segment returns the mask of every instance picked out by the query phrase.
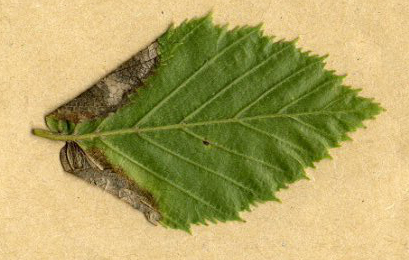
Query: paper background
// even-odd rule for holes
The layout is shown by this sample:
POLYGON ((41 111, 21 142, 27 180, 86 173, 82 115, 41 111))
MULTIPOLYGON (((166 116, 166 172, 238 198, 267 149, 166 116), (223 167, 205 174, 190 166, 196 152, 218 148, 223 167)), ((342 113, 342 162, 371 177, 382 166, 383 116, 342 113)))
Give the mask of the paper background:
POLYGON ((360 1, 356 0, 192 1, 115 1, 111 0, 27 1, 0 0, 0 203, 0 259, 327 259, 409 259, 409 72, 409 1, 381 0, 360 1), (279 194, 282 203, 267 203, 241 215, 248 223, 229 223, 207 226, 194 226, 192 236, 180 231, 151 226, 141 214, 111 196, 63 172, 58 159, 59 148, 64 144, 34 137, 30 133, 31 127, 44 127, 43 118, 45 114, 76 95, 163 33, 171 22, 179 23, 184 19, 207 13, 213 9, 215 21, 233 26, 263 22, 266 33, 281 38, 292 39, 299 36, 298 45, 319 54, 330 54, 327 67, 349 75, 345 83, 363 89, 361 94, 378 100, 388 110, 374 121, 366 122, 367 127, 352 134, 353 142, 347 142, 339 149, 330 150, 334 160, 325 160, 317 164, 317 168, 307 170, 311 180, 298 182, 279 194))

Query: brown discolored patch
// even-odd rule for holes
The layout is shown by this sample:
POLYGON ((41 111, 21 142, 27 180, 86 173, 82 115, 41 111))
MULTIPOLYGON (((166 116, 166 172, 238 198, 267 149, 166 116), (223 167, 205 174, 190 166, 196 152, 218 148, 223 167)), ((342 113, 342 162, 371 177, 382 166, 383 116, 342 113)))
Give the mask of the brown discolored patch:
POLYGON ((128 102, 128 96, 142 86, 145 79, 152 74, 154 69, 159 62, 158 51, 158 43, 155 41, 146 48, 139 52, 103 78, 72 100, 61 106, 48 115, 60 120, 66 120, 75 123, 85 120, 106 117, 109 113, 114 112, 128 102))
MULTIPOLYGON (((146 48, 139 52, 103 78, 72 100, 61 106, 46 116, 61 120, 65 120, 76 124, 82 121, 105 117, 126 104, 129 100, 129 95, 144 85, 144 80, 151 75, 159 62, 158 51, 158 43, 155 41, 146 48)), ((60 152, 60 160, 65 171, 74 175, 110 193, 126 202, 143 213, 149 222, 156 225, 161 216, 154 198, 148 191, 142 189, 119 168, 111 166, 102 152, 95 148, 85 151, 75 142, 67 142, 60 152)))
POLYGON ((158 208, 156 203, 152 195, 147 191, 139 187, 134 180, 133 180, 119 167, 113 167, 108 161, 102 151, 94 147, 86 151, 86 153, 88 157, 93 159, 94 160, 99 164, 97 168, 110 169, 114 172, 120 176, 120 178, 123 178, 127 180, 130 186, 131 186, 136 190, 144 197, 148 199, 150 203, 150 205, 156 209, 158 208))
POLYGON ((74 175, 110 193, 129 204, 134 208, 139 210, 144 214, 148 221, 155 225, 157 224, 161 217, 154 199, 152 195, 147 191, 139 187, 135 181, 131 179, 118 167, 113 168, 106 159, 102 152, 95 148, 85 152, 81 148, 76 142, 67 142, 60 152, 60 160, 65 171, 74 175))

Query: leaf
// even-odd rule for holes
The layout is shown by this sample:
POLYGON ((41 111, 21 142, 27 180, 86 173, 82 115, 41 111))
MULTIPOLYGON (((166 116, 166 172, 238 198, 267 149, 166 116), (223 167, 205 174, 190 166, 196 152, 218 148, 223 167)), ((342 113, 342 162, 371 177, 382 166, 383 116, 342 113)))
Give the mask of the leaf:
POLYGON ((306 178, 304 169, 329 156, 327 148, 338 147, 341 141, 348 139, 347 133, 363 126, 362 121, 373 117, 382 111, 381 107, 370 99, 358 97, 358 91, 342 85, 343 77, 324 69, 324 58, 297 49, 294 41, 274 41, 269 37, 263 36, 260 27, 238 27, 230 31, 223 27, 213 25, 210 16, 200 18, 188 21, 175 28, 171 28, 158 39, 159 64, 144 82, 144 86, 128 96, 127 104, 117 109, 113 114, 86 119, 68 120, 74 127, 66 127, 65 134, 35 130, 34 134, 56 140, 75 141, 85 152, 98 150, 110 164, 124 173, 140 187, 152 195, 163 225, 189 231, 191 224, 235 220, 241 220, 238 213, 259 202, 277 200, 274 193, 299 179, 306 178))

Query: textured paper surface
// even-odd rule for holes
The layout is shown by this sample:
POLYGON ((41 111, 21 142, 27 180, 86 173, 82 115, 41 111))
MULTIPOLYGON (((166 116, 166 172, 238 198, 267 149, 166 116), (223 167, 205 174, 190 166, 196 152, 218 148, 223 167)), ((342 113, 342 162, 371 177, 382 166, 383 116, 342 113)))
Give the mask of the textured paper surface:
POLYGON ((305 1, 148 1, 20 1, 2 0, 0 6, 0 144, 0 259, 409 259, 409 57, 409 3, 405 1, 356 1, 315 0, 305 1), (278 195, 283 203, 266 203, 242 215, 246 222, 193 227, 193 235, 150 225, 140 213, 113 197, 63 171, 58 158, 59 150, 64 144, 34 137, 30 133, 31 127, 44 127, 43 116, 58 106, 74 97, 163 33, 172 21, 178 23, 187 18, 207 13, 213 9, 215 21, 233 26, 264 22, 265 33, 287 39, 300 38, 298 45, 319 54, 330 54, 327 67, 349 75, 345 83, 364 89, 361 95, 373 97, 388 110, 373 121, 367 122, 368 130, 361 129, 351 135, 354 141, 344 143, 341 148, 331 150, 332 160, 325 160, 317 164, 317 168, 308 170, 311 181, 300 181, 278 195))

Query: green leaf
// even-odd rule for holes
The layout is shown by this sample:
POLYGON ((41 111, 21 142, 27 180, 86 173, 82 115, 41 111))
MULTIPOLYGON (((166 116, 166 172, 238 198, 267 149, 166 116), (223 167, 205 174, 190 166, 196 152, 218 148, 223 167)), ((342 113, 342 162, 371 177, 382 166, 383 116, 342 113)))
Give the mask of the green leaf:
POLYGON ((145 83, 145 87, 130 95, 129 103, 101 121, 86 120, 78 123, 72 135, 52 133, 36 129, 35 134, 58 140, 75 140, 84 150, 99 149, 110 163, 124 172, 141 187, 151 193, 157 204, 163 225, 188 231, 191 224, 233 220, 240 220, 239 211, 250 210, 250 206, 263 201, 277 200, 275 192, 293 182, 306 177, 304 169, 329 156, 328 148, 339 146, 341 141, 348 139, 347 133, 363 126, 362 121, 373 117, 382 111, 381 107, 370 99, 359 97, 356 90, 342 85, 343 77, 324 69, 324 58, 297 50, 294 41, 273 41, 271 37, 263 36, 260 26, 254 27, 245 26, 230 30, 213 24, 210 16, 188 21, 175 28, 170 28, 159 40, 159 65, 145 83))

